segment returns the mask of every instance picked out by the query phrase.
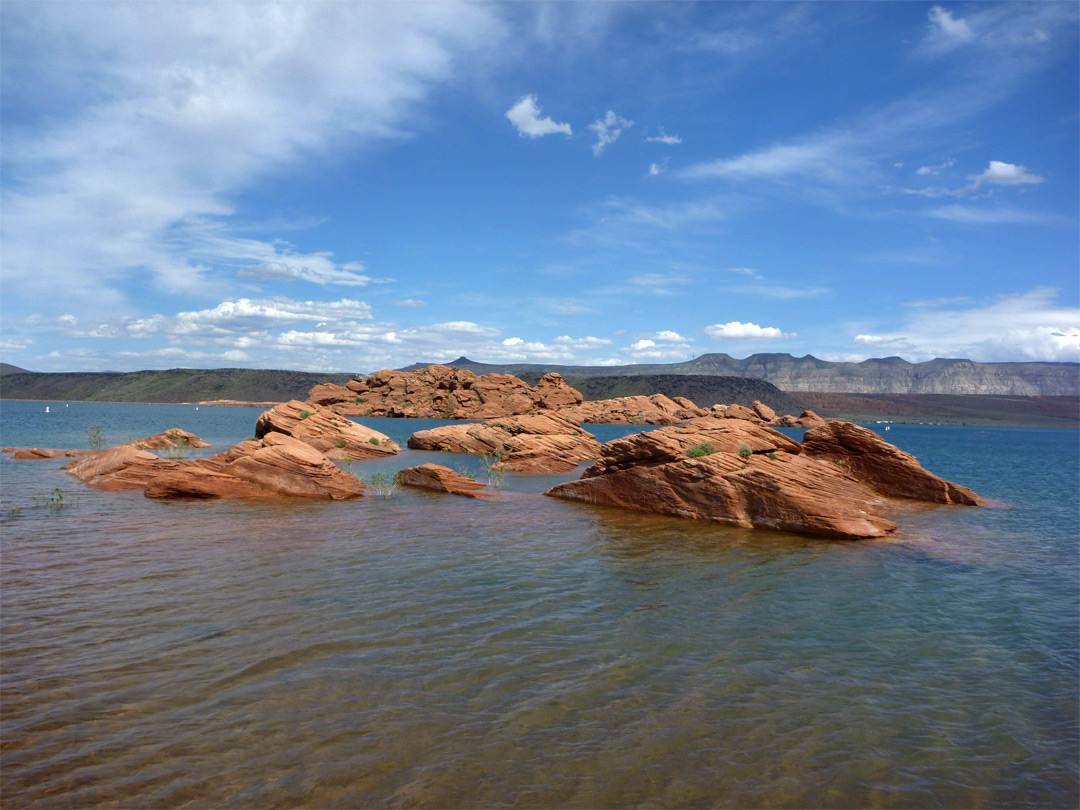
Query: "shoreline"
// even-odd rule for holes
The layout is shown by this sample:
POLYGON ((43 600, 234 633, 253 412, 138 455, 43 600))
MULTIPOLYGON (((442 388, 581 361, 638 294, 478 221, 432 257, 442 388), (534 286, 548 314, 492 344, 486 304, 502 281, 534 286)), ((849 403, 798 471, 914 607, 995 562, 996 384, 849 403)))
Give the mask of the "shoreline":
MULTIPOLYGON (((969 416, 942 414, 919 415, 908 413, 891 414, 887 412, 871 413, 849 412, 823 408, 817 411, 827 420, 843 420, 865 425, 876 425, 880 424, 958 427, 986 427, 1075 430, 1080 429, 1080 419, 1046 417, 996 418, 988 416, 969 416)), ((15 399, 0 397, 0 402, 30 402, 43 404, 72 403, 84 404, 213 407, 235 407, 270 408, 283 403, 275 401, 239 401, 231 400, 188 402, 156 402, 42 399, 15 399)), ((919 395, 876 395, 884 397, 889 396, 906 397, 919 395)), ((406 419, 410 417, 370 417, 375 418, 397 418, 406 419)), ((869 395, 834 395, 867 397, 869 395)), ((992 395, 965 395, 971 397, 992 395)))

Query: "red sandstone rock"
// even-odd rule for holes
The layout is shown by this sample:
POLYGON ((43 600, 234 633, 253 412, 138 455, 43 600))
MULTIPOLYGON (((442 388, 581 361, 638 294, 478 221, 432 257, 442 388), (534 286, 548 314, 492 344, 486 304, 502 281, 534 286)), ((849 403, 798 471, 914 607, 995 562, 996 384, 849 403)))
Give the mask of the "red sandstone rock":
POLYGON ((261 414, 256 423, 255 436, 261 439, 271 432, 275 432, 291 436, 309 445, 332 458, 353 460, 388 456, 400 452, 400 447, 385 435, 348 419, 320 406, 293 400, 261 414))
POLYGON ((835 422, 806 434, 811 439, 804 447, 771 429, 749 421, 708 417, 684 424, 621 438, 603 445, 601 458, 576 481, 555 486, 545 494, 571 500, 745 526, 848 539, 880 537, 897 527, 879 514, 897 506, 889 497, 915 497, 946 503, 982 503, 972 492, 925 472, 915 460, 861 427, 835 422))
POLYGON ((924 469, 915 457, 898 449, 867 428, 847 422, 836 421, 808 431, 803 438, 804 451, 811 456, 841 466, 877 492, 886 496, 949 504, 984 505, 985 501, 969 489, 939 477, 924 469))
POLYGON ((649 396, 632 396, 583 402, 579 405, 560 409, 561 414, 579 423, 664 425, 678 424, 686 419, 698 417, 709 412, 699 408, 686 398, 671 399, 659 393, 649 396))
POLYGON ((759 422, 763 421, 761 415, 754 410, 739 404, 731 404, 727 405, 714 405, 712 410, 714 414, 726 419, 736 419, 754 422, 759 422))
POLYGON ((804 410, 798 418, 791 415, 787 415, 777 418, 774 423, 776 426, 794 428, 805 428, 809 429, 819 427, 827 424, 826 420, 821 417, 815 412, 811 410, 804 410))
POLYGON ((415 449, 454 452, 501 457, 500 467, 506 471, 535 473, 564 472, 574 468, 578 462, 599 457, 600 446, 594 437, 578 425, 551 411, 541 411, 536 414, 503 417, 480 424, 450 425, 414 433, 408 441, 408 447, 415 449))
POLYGON ((547 374, 535 389, 513 375, 501 374, 480 375, 455 367, 433 365, 414 372, 382 370, 364 379, 353 379, 345 386, 326 384, 314 387, 309 394, 309 400, 346 415, 464 419, 484 419, 525 413, 581 403, 580 393, 566 385, 559 374, 547 374))
POLYGON ((488 487, 464 476, 442 465, 429 463, 401 470, 396 477, 402 486, 406 486, 474 498, 488 498, 494 496, 488 487))
POLYGON ((777 415, 773 409, 760 401, 755 400, 752 405, 753 409, 762 420, 767 423, 772 423, 777 417, 777 415))
POLYGON ((212 445, 194 434, 177 428, 173 428, 150 437, 134 440, 127 444, 137 449, 148 450, 155 450, 177 448, 206 448, 212 445))
POLYGON ((11 460, 35 460, 68 457, 78 457, 94 452, 91 450, 76 450, 72 449, 66 450, 31 448, 26 448, 4 447, 0 452, 11 454, 11 460))
POLYGON ((180 462, 176 460, 164 459, 145 450, 139 450, 129 445, 123 445, 85 455, 61 468, 91 486, 108 491, 143 489, 152 479, 166 471, 174 469, 180 462))

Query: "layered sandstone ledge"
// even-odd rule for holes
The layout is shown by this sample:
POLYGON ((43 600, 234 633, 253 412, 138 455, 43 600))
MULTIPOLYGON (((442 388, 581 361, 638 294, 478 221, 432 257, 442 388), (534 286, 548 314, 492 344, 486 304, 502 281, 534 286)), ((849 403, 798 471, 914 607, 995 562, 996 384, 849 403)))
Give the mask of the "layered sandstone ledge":
POLYGON ((708 416, 680 425, 632 435, 602 445, 600 460, 585 471, 580 480, 557 485, 544 494, 587 503, 717 522, 740 527, 777 530, 842 539, 876 538, 894 531, 898 525, 882 516, 896 509, 901 498, 947 504, 984 505, 984 501, 970 490, 929 473, 914 459, 867 429, 850 423, 836 422, 807 431, 802 444, 754 421, 708 416))

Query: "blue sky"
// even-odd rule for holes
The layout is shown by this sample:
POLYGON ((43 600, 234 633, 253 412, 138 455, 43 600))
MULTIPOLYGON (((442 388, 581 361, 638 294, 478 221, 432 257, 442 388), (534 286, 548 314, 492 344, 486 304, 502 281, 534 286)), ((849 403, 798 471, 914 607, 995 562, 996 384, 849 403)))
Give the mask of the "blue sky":
POLYGON ((600 364, 680 361, 713 351, 735 355, 774 351, 839 360, 898 355, 915 362, 939 356, 983 360, 1080 360, 1078 18, 1076 3, 339 3, 300 4, 7 2, 2 5, 0 358, 39 371, 235 366, 357 372, 468 356, 477 361, 600 364))

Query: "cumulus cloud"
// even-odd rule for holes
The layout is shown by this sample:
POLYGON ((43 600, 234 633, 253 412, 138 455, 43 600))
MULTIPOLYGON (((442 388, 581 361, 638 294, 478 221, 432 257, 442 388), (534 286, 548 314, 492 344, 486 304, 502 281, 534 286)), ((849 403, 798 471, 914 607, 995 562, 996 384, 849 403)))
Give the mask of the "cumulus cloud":
POLYGON ((588 129, 596 134, 597 140, 592 147, 593 154, 598 157, 605 151, 608 146, 618 140, 624 130, 632 127, 634 122, 617 115, 614 111, 608 110, 604 118, 596 121, 588 125, 588 129))
POLYGON ((685 337, 676 332, 669 330, 663 330, 656 332, 641 336, 647 339, 668 342, 691 342, 691 338, 685 337))
POLYGON ((332 302, 298 301, 287 299, 252 299, 243 298, 233 301, 226 301, 211 309, 181 312, 174 316, 157 315, 133 321, 127 327, 128 334, 133 337, 145 338, 160 335, 197 337, 241 331, 252 331, 290 323, 309 321, 318 322, 372 319, 370 307, 364 302, 347 299, 332 302))
POLYGON ((660 163, 650 163, 649 168, 649 175, 654 176, 659 175, 667 170, 668 161, 666 158, 660 163))
POLYGON ((526 95, 507 111, 505 115, 518 130, 519 136, 535 138, 553 134, 564 134, 568 136, 572 136, 572 129, 570 123, 557 123, 550 117, 541 117, 541 109, 537 103, 535 95, 526 95))
POLYGON ((924 361, 935 357, 964 358, 986 362, 1029 360, 1058 361, 1080 361, 1080 307, 1056 305, 1057 290, 1047 287, 1038 287, 1025 293, 1002 296, 991 302, 978 305, 944 299, 938 307, 928 302, 911 312, 900 328, 885 332, 856 334, 853 343, 884 349, 913 361, 924 361))
POLYGON ((1026 184, 1035 184, 1044 182, 1044 177, 1028 172, 1025 166, 1001 161, 991 160, 987 169, 980 174, 968 177, 977 185, 983 183, 1011 185, 1026 184))
POLYGON ((650 339, 640 339, 632 344, 629 348, 633 351, 639 351, 643 349, 655 347, 657 345, 656 342, 650 339))
POLYGON ((645 138, 647 142, 653 142, 671 145, 682 144, 682 137, 674 135, 668 135, 665 131, 663 127, 659 127, 659 135, 645 138))
POLYGON ((716 324, 705 327, 704 331, 710 337, 717 340, 770 340, 795 337, 797 333, 785 333, 775 327, 763 327, 753 323, 744 323, 735 321, 722 324, 716 324))

